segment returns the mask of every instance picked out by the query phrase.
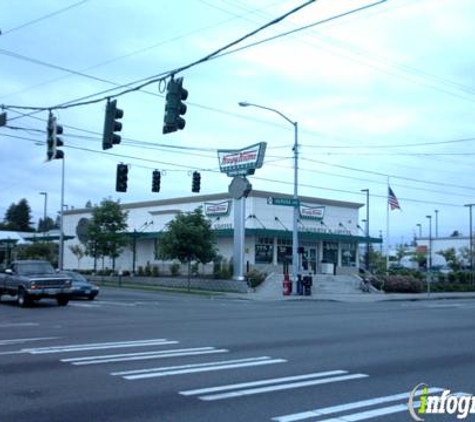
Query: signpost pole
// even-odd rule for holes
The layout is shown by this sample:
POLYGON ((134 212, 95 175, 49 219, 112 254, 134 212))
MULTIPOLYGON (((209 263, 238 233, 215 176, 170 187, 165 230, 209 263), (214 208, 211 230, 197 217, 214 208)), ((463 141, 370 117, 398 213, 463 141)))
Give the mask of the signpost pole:
POLYGON ((234 199, 234 247, 233 254, 234 260, 233 264, 234 268, 234 273, 233 278, 240 281, 244 280, 244 268, 245 222, 245 208, 246 200, 244 196, 239 199, 234 199))

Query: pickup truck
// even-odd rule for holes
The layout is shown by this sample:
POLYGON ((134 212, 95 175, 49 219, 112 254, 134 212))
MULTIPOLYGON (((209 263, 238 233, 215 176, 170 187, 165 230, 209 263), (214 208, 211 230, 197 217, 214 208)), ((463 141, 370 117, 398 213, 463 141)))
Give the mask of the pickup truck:
POLYGON ((72 282, 70 277, 58 274, 48 261, 32 260, 19 260, 13 262, 4 272, 0 274, 0 297, 5 294, 12 296, 16 295, 18 304, 22 307, 26 307, 43 298, 55 298, 59 306, 66 306, 70 299, 72 292, 72 282))

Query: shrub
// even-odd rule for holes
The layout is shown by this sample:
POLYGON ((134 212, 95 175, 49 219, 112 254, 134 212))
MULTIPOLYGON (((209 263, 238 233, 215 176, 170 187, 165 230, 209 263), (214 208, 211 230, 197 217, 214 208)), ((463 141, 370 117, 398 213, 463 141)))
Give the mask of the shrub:
POLYGON ((199 275, 199 263, 197 262, 193 262, 190 267, 191 275, 195 276, 195 277, 199 275))
POLYGON ((267 274, 261 272, 255 269, 251 269, 246 275, 246 280, 248 281, 248 285, 253 288, 255 288, 261 284, 266 278, 267 274))
POLYGON ((390 293, 420 293, 424 291, 424 285, 421 281, 409 276, 388 276, 385 281, 383 288, 385 292, 390 293))
POLYGON ((155 265, 151 268, 152 277, 159 277, 160 273, 159 271, 159 267, 155 265))
POLYGON ((174 277, 179 275, 180 273, 181 266, 179 263, 175 262, 171 264, 169 268, 170 270, 171 275, 174 276, 174 277))
POLYGON ((144 276, 145 274, 143 266, 138 266, 137 275, 140 276, 144 276))

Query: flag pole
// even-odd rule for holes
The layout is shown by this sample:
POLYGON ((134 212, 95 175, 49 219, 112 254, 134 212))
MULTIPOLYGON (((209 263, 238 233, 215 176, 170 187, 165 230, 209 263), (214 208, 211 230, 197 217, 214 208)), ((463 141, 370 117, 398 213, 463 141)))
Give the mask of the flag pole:
POLYGON ((386 274, 388 277, 389 273, 389 232, 390 228, 389 221, 389 211, 390 207, 389 202, 389 191, 390 187, 389 176, 387 178, 387 190, 386 209, 387 213, 386 214, 386 274))

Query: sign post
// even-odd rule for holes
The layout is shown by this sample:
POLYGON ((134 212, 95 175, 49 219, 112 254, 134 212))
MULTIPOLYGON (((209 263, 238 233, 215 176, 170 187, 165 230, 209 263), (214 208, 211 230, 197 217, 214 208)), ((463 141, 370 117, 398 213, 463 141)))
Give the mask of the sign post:
POLYGON ((218 156, 220 167, 220 171, 233 178, 229 186, 229 194, 233 198, 234 220, 234 238, 233 253, 234 271, 233 278, 240 281, 244 280, 244 261, 245 239, 245 200, 253 188, 246 176, 253 175, 256 169, 262 167, 266 148, 266 143, 262 142, 240 150, 218 150, 218 156))

